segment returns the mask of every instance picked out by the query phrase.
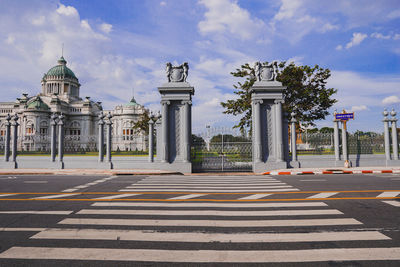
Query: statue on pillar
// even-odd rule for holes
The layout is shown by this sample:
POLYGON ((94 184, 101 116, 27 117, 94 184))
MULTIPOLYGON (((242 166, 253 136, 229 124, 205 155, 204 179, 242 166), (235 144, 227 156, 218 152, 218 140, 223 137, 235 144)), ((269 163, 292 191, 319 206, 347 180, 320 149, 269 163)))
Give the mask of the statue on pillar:
POLYGON ((173 65, 169 62, 167 63, 166 64, 166 74, 168 82, 186 82, 186 81, 188 74, 189 66, 187 62, 185 62, 182 64, 178 66, 171 66, 173 65))
POLYGON ((256 62, 254 66, 255 75, 256 77, 256 81, 260 81, 258 82, 265 81, 276 81, 278 70, 278 65, 277 61, 273 61, 273 62, 269 64, 265 63, 256 62))

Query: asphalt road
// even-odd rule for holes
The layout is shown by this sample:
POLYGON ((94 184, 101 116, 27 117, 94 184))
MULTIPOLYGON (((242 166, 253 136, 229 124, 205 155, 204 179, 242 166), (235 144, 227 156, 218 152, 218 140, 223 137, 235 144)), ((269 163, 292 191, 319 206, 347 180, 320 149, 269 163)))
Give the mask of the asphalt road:
POLYGON ((172 264, 182 266, 400 266, 400 175, 386 174, 336 175, 271 176, 117 176, 113 177, 89 176, 0 176, 0 266, 168 266, 172 264))

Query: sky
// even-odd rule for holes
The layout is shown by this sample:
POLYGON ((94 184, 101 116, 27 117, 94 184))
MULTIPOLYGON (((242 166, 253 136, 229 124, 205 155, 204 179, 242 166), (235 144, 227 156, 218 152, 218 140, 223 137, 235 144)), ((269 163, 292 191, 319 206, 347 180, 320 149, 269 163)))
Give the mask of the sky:
MULTIPOLYGON (((64 56, 81 83, 81 97, 90 96, 92 100, 102 101, 105 109, 111 109, 130 100, 133 90, 136 101, 153 111, 160 110, 160 96, 156 88, 166 82, 165 63, 172 62, 175 66, 187 61, 190 67, 188 81, 195 89, 193 100, 193 133, 205 132, 205 126, 230 128, 239 121, 239 117, 224 115, 220 102, 235 98, 233 85, 242 80, 229 74, 245 63, 253 64, 257 61, 291 61, 303 65, 317 65, 332 70, 327 86, 338 89, 338 93, 334 96, 338 101, 330 111, 355 111, 355 120, 348 123, 348 130, 383 131, 382 112, 384 108, 400 110, 400 1, 340 0, 325 1, 311 0, 277 0, 273 1, 251 0, 162 0, 137 1, 131 0, 39 0, 0 0, 0 101, 13 101, 23 93, 36 96, 40 91, 40 81, 44 73, 54 66, 61 55, 64 43, 64 56)), ((333 127, 333 118, 330 114, 325 120, 316 122, 318 127, 333 127)))

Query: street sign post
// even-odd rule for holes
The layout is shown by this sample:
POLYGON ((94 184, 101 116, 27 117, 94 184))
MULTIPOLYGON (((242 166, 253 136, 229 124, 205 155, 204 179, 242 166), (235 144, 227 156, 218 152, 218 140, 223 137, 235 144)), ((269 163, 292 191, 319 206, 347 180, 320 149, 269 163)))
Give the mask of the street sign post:
POLYGON ((354 112, 350 113, 348 113, 344 110, 343 109, 342 113, 336 113, 334 114, 335 118, 335 120, 340 121, 342 121, 343 125, 342 137, 343 145, 343 155, 345 162, 345 166, 346 168, 350 167, 350 163, 348 159, 347 142, 347 121, 351 119, 355 120, 354 119, 354 112))

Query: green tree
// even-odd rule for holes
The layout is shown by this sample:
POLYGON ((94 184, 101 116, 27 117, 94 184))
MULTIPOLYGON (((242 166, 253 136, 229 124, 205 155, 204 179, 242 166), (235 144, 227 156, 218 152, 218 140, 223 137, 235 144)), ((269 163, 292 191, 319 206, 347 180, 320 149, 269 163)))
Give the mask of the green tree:
POLYGON ((136 134, 138 134, 141 132, 145 132, 145 134, 148 134, 149 132, 149 123, 150 119, 149 112, 146 110, 140 117, 138 121, 134 123, 133 128, 136 134))
MULTIPOLYGON (((313 67, 307 66, 297 66, 293 63, 288 64, 282 61, 279 65, 279 70, 277 78, 288 89, 283 92, 285 102, 283 105, 284 111, 288 113, 296 112, 296 119, 304 125, 315 125, 313 121, 323 119, 329 114, 328 110, 337 100, 331 97, 338 91, 333 88, 326 88, 327 80, 331 74, 329 69, 322 68, 317 65, 313 67)), ((242 116, 238 124, 233 126, 242 130, 251 127, 251 98, 250 89, 253 85, 255 81, 255 77, 254 68, 246 63, 234 72, 230 73, 235 77, 245 78, 245 82, 238 82, 237 85, 233 85, 235 89, 234 93, 238 95, 238 99, 228 100, 225 102, 221 102, 222 107, 225 108, 224 114, 240 115, 242 116)))

